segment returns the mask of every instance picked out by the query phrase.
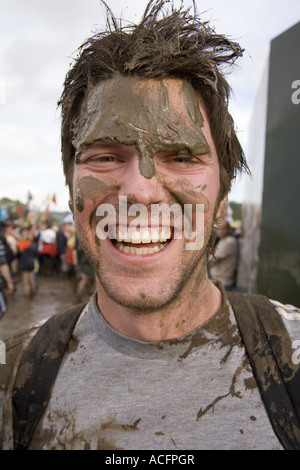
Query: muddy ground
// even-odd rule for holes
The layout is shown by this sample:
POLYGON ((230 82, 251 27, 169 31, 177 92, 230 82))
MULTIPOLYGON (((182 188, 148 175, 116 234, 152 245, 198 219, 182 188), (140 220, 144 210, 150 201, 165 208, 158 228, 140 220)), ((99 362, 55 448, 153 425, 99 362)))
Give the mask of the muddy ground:
MULTIPOLYGON (((46 319, 56 313, 65 311, 69 307, 78 303, 80 299, 76 296, 76 280, 63 277, 60 273, 50 276, 39 276, 38 289, 34 297, 30 299, 24 295, 20 280, 17 279, 16 290, 12 295, 7 295, 8 305, 8 310, 0 320, 0 339, 4 339, 10 335, 25 329, 30 326, 38 322, 46 319)), ((84 297, 88 298, 89 293, 84 297)))

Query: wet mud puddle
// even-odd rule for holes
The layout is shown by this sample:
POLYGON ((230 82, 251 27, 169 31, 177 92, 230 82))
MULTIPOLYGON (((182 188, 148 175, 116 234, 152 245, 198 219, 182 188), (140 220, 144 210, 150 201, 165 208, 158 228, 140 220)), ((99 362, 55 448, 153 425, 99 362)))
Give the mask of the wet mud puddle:
POLYGON ((17 332, 22 331, 31 326, 50 317, 56 313, 63 312, 69 307, 78 303, 76 298, 74 285, 73 282, 67 279, 62 279, 57 275, 52 277, 40 277, 37 293, 31 299, 24 296, 21 283, 17 283, 16 293, 7 296, 8 306, 8 310, 0 320, 0 339, 3 339, 17 332))

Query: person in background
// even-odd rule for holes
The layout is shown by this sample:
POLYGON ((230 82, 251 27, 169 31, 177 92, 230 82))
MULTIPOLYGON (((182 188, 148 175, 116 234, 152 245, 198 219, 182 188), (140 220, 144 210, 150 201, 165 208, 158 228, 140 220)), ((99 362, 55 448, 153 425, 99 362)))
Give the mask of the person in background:
POLYGON ((1 222, 0 227, 0 318, 6 313, 7 309, 7 298, 5 292, 5 288, 10 295, 14 292, 14 285, 9 264, 7 258, 7 251, 8 247, 5 235, 5 224, 1 222))
POLYGON ((78 301, 82 301, 90 296, 95 289, 95 277, 93 269, 90 263, 85 251, 81 247, 80 243, 77 243, 76 249, 77 255, 77 265, 76 269, 77 273, 77 281, 76 292, 78 301))
POLYGON ((7 258, 11 273, 14 284, 16 285, 17 280, 16 279, 18 269, 17 256, 17 245, 19 238, 20 240, 20 235, 16 232, 16 228, 15 224, 9 222, 6 226, 5 235, 8 247, 8 253, 7 258))
POLYGON ((216 226, 216 234, 218 241, 213 255, 210 254, 208 267, 211 278, 218 281, 221 281, 224 286, 225 290, 232 290, 235 286, 236 275, 238 256, 238 240, 232 233, 232 228, 227 220, 223 220, 216 226))
POLYGON ((74 226, 70 224, 69 227, 69 237, 68 237, 66 249, 65 254, 65 260, 67 268, 67 274, 70 279, 75 278, 77 263, 78 263, 77 256, 77 252, 76 248, 77 244, 77 239, 74 226))
POLYGON ((57 264, 57 257, 58 253, 57 246, 57 235, 50 222, 48 222, 45 228, 41 230, 40 235, 38 242, 38 249, 40 254, 41 270, 42 274, 51 275, 53 274, 57 264))
POLYGON ((30 228, 23 227, 21 231, 21 239, 18 243, 18 269, 21 274, 21 276, 24 294, 29 297, 33 297, 36 292, 35 265, 35 263, 38 257, 38 252, 35 244, 32 238, 30 228))
POLYGON ((61 273, 67 273, 68 269, 67 259, 67 247, 68 241, 74 231, 73 229, 73 225, 67 222, 63 222, 60 229, 57 233, 57 239, 58 259, 59 269, 61 273))

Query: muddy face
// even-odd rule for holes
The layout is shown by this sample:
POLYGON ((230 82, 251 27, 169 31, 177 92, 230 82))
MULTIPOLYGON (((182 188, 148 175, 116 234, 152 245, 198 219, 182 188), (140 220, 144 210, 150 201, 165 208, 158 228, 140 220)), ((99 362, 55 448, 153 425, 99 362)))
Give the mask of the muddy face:
POLYGON ((168 309, 170 305, 187 297, 188 304, 192 306, 193 302, 206 278, 206 244, 209 238, 219 190, 219 162, 205 109, 191 86, 182 80, 141 80, 131 77, 117 77, 100 84, 90 91, 83 105, 81 115, 74 127, 76 154, 73 183, 74 190, 73 197, 78 238, 88 253, 97 278, 97 285, 103 299, 144 314, 152 313, 159 309, 168 309), (115 207, 117 218, 120 213, 119 202, 121 197, 126 199, 129 208, 135 204, 141 204, 149 210, 154 206, 190 205, 194 210, 187 215, 194 234, 197 227, 197 214, 194 209, 197 204, 204 206, 204 243, 202 247, 189 249, 194 239, 189 237, 188 249, 184 238, 175 238, 175 231, 166 237, 162 224, 157 223, 159 237, 154 235, 149 239, 143 234, 138 242, 120 232, 113 238, 96 238, 99 223, 104 224, 106 215, 100 220, 99 207, 108 204, 115 207))
POLYGON ((92 144, 103 141, 114 141, 127 145, 135 145, 139 153, 139 168, 142 175, 146 178, 151 178, 155 175, 154 156, 160 152, 177 152, 186 149, 191 158, 209 153, 210 149, 201 129, 203 125, 203 117, 200 111, 198 97, 192 86, 185 81, 172 79, 158 80, 140 80, 136 78, 119 76, 97 85, 88 95, 77 123, 74 127, 75 138, 73 142, 78 155, 92 144))

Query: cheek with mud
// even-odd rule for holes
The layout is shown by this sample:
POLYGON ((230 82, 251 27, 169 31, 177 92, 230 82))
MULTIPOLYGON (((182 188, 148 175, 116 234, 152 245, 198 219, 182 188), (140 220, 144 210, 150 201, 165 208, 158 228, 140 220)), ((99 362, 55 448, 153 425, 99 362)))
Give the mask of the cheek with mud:
POLYGON ((169 199, 169 205, 173 205, 174 201, 182 207, 183 213, 185 213, 185 205, 191 208, 192 217, 191 222, 191 226, 193 233, 198 233, 199 229, 199 225, 197 225, 197 218, 196 211, 197 205, 203 205, 204 215, 204 242, 205 246, 211 235, 212 226, 214 217, 211 211, 211 203, 208 198, 204 193, 208 185, 205 184, 195 188, 190 182, 184 179, 179 179, 165 183, 165 187, 167 187, 170 196, 169 199))
POLYGON ((85 202, 87 198, 92 200, 95 205, 97 198, 104 196, 110 192, 114 191, 119 190, 119 187, 114 180, 110 178, 100 179, 95 178, 91 176, 87 176, 82 178, 79 182, 77 186, 74 194, 74 198, 75 206, 78 212, 82 212, 84 210, 85 202))
POLYGON ((190 182, 184 179, 178 179, 174 181, 166 181, 161 179, 161 182, 168 191, 172 200, 184 207, 185 204, 189 204, 192 205, 192 211, 195 212, 196 210, 196 204, 203 204, 204 208, 204 213, 209 212, 210 207, 210 203, 204 192, 206 188, 206 184, 200 186, 196 189, 190 182))

